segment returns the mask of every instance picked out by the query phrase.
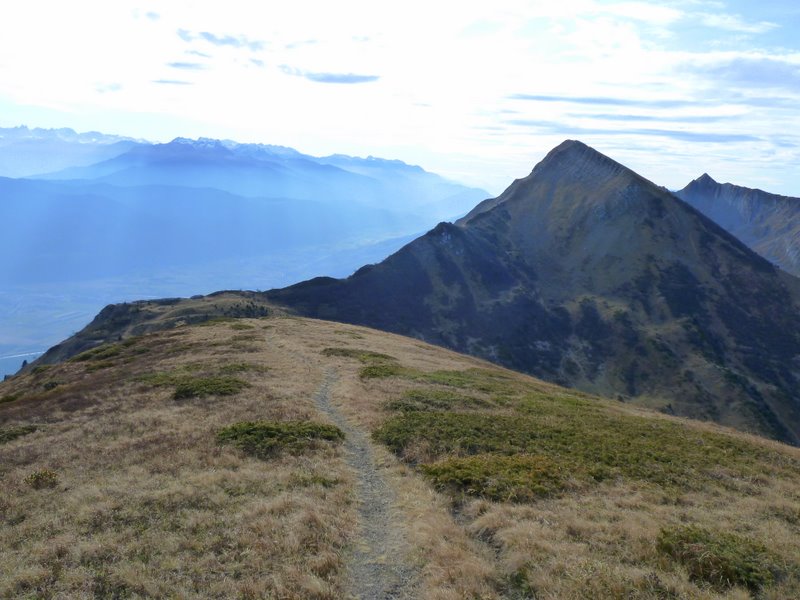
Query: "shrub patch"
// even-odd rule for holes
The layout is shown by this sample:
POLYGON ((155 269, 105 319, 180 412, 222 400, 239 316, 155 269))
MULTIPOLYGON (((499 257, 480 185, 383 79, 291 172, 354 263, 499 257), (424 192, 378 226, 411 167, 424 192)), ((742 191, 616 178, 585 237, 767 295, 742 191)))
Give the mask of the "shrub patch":
POLYGON ((0 428, 0 444, 6 443, 18 438, 29 434, 35 432, 38 428, 32 425, 24 425, 22 426, 0 428))
POLYGON ((778 559, 761 544, 736 534, 723 532, 714 532, 698 526, 687 526, 662 529, 657 541, 658 550, 685 567, 691 580, 708 583, 721 590, 737 585, 743 586, 754 592, 773 583, 781 571, 778 559))
POLYGON ((313 448, 323 442, 338 442, 344 439, 344 434, 337 426, 307 421, 256 421, 236 423, 221 429, 217 434, 217 441, 222 444, 232 444, 250 455, 265 459, 285 451, 291 453, 299 453, 313 448))

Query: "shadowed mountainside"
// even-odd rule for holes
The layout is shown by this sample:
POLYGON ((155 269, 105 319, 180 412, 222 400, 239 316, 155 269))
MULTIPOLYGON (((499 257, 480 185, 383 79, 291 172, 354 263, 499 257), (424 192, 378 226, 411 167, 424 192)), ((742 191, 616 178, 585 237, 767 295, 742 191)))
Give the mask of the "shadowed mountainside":
POLYGON ((569 141, 554 149, 526 178, 514 182, 500 197, 482 203, 455 225, 443 223, 381 263, 363 268, 345 280, 317 279, 265 294, 267 298, 305 315, 362 324, 409 335, 495 361, 500 364, 587 391, 611 394, 684 415, 717 421, 798 443, 800 433, 797 358, 800 353, 799 282, 775 268, 717 225, 669 193, 580 142, 569 141))
POLYGON ((767 193, 761 190, 737 186, 729 183, 721 184, 705 174, 675 194, 716 222, 759 254, 795 276, 800 276, 800 199, 767 193))

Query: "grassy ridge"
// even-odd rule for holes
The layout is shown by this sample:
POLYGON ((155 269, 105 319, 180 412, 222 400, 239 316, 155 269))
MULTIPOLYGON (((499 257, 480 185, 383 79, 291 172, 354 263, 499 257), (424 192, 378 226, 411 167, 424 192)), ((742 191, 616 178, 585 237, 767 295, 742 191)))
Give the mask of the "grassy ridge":
MULTIPOLYGON (((361 378, 402 381, 412 386, 383 404, 388 414, 372 435, 428 479, 434 487, 452 497, 456 510, 467 511, 488 501, 497 507, 486 514, 503 514, 502 505, 527 506, 544 500, 573 503, 579 497, 594 498, 604 489, 636 486, 664 499, 693 495, 737 498, 762 495, 773 481, 800 481, 800 462, 797 458, 733 434, 704 429, 654 415, 634 414, 619 406, 562 389, 536 390, 510 375, 474 368, 461 371, 424 371, 393 362, 369 363, 360 371, 361 378)), ((782 590, 796 590, 800 557, 791 551, 769 552, 764 531, 735 534, 711 525, 692 524, 691 514, 682 517, 690 522, 681 526, 668 519, 658 532, 648 532, 639 561, 644 565, 658 566, 651 578, 625 580, 621 574, 600 576, 577 587, 593 597, 681 598, 680 585, 665 585, 660 578, 677 571, 711 595, 737 588, 758 596, 780 584, 782 590)), ((502 587, 509 596, 534 594, 535 589, 552 587, 553 572, 542 576, 541 568, 529 565, 509 575, 502 587)), ((507 521, 496 527, 513 540, 517 526, 507 521)), ((513 546, 503 537, 494 544, 511 553, 513 546)), ((575 585, 558 584, 569 598, 576 593, 575 585)), ((704 509, 695 515, 698 520, 708 519, 704 509)))

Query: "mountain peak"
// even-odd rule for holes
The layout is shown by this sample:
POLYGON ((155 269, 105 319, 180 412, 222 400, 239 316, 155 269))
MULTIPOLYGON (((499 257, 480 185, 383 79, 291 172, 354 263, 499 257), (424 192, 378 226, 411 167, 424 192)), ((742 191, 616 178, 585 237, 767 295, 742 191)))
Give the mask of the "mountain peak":
POLYGON ((565 140, 548 153, 543 160, 534 167, 531 175, 541 175, 545 173, 553 173, 561 176, 580 179, 593 178, 600 176, 612 176, 623 172, 634 173, 619 163, 584 143, 577 140, 565 140))
POLYGON ((711 176, 706 173, 703 173, 696 181, 699 183, 707 184, 714 183, 712 184, 717 184, 717 183, 711 176))

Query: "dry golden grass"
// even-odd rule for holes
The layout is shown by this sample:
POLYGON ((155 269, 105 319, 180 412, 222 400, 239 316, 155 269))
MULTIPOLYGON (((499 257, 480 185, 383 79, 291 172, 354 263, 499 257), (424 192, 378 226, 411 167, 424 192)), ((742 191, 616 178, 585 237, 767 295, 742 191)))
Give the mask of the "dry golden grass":
POLYGON ((360 537, 357 476, 342 445, 322 443, 300 453, 278 453, 265 459, 254 458, 231 446, 217 444, 216 433, 224 426, 243 421, 314 421, 333 424, 314 397, 331 371, 330 405, 353 427, 375 433, 412 397, 418 411, 424 389, 442 391, 434 398, 454 414, 519 415, 519 394, 576 404, 577 410, 623 419, 643 417, 709 436, 728 436, 760 455, 778 457, 764 463, 763 474, 745 477, 723 464, 709 465, 699 485, 680 487, 618 475, 594 483, 576 479, 558 493, 526 502, 497 502, 448 490, 436 491, 418 465, 441 457, 431 445, 410 448, 399 457, 380 444, 374 444, 375 469, 393 492, 386 547, 374 551, 414 567, 406 589, 407 596, 440 600, 467 598, 748 598, 757 594, 743 587, 720 588, 691 579, 684 567, 658 551, 656 541, 662 529, 690 524, 731 532, 770 545, 786 563, 775 583, 762 589, 759 598, 800 598, 797 566, 800 558, 800 451, 771 442, 578 394, 411 339, 353 326, 281 316, 176 328, 138 338, 95 357, 63 363, 0 384, 0 397, 16 398, 0 404, 0 429, 37 426, 0 444, 0 597, 342 598, 359 590, 348 569, 360 537), (232 394, 174 399, 178 380, 230 376, 248 384, 232 394), (358 351, 386 354, 407 376, 363 378, 358 351), (34 487, 25 478, 46 469, 58 476, 54 487, 34 487))

